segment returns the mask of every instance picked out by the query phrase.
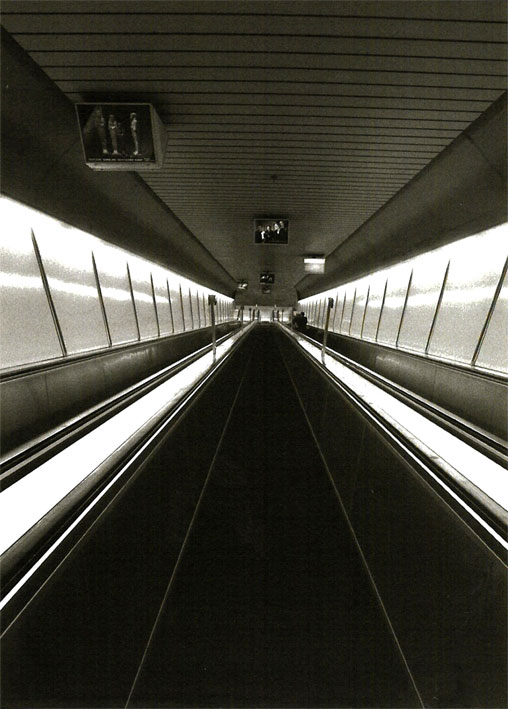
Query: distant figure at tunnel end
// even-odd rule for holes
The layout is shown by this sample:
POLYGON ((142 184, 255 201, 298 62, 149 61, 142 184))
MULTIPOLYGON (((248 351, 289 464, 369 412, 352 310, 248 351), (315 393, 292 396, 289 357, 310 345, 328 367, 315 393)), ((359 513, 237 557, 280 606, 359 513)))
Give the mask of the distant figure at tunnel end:
POLYGON ((304 312, 298 312, 294 314, 293 321, 293 325, 295 329, 301 332, 305 332, 307 328, 307 318, 304 312))

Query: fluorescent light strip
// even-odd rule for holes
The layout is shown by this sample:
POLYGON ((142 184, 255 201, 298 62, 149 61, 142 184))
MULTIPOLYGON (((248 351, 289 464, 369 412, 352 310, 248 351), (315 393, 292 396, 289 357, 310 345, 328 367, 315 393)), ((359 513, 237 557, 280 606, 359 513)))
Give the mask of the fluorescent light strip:
MULTIPOLYGON (((37 523, 67 495, 109 458, 132 436, 143 426, 169 406, 174 405, 209 371, 213 364, 213 353, 208 352, 169 379, 76 441, 9 487, 0 494, 0 554, 4 552, 37 523)), ((223 358, 242 334, 246 332, 247 328, 217 346, 217 361, 223 358)))
MULTIPOLYGON (((506 483, 506 470, 492 460, 425 417, 332 357, 326 354, 325 359, 326 369, 353 391, 368 405, 373 408, 392 426, 424 454, 440 466, 448 476, 462 483, 467 480, 504 509, 508 509, 508 487, 506 483)), ((506 549, 508 549, 508 542, 497 533, 438 477, 427 468, 428 473, 434 478, 506 549)), ((312 358, 321 363, 321 349, 296 333, 290 333, 312 358)))

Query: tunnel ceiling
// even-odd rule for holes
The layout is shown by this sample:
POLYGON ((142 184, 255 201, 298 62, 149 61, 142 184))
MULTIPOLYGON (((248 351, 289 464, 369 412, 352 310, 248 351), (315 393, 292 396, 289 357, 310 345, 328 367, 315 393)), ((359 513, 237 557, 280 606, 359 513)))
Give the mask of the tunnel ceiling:
POLYGON ((302 258, 305 253, 331 253, 496 100, 505 90, 506 31, 504 2, 439 1, 435 2, 323 2, 316 0, 303 2, 117 1, 3 2, 3 25, 71 100, 139 100, 153 103, 167 127, 169 141, 163 170, 142 177, 234 278, 249 281, 248 302, 288 302, 294 298, 294 288, 304 276, 302 258), (253 242, 252 218, 277 214, 290 219, 290 244, 257 247, 253 242), (274 270, 277 279, 271 297, 261 297, 257 281, 260 270, 274 270))

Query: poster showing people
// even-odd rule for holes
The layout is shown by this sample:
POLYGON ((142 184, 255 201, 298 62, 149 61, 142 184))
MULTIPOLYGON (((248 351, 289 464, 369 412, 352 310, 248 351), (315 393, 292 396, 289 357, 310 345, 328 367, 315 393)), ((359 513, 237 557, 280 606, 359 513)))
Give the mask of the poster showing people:
POLYGON ((256 244, 288 244, 288 235, 289 223, 287 219, 279 218, 263 218, 254 220, 254 236, 256 244))
POLYGON ((86 163, 155 163, 155 157, 150 105, 144 104, 103 103, 105 104, 76 104, 86 163))

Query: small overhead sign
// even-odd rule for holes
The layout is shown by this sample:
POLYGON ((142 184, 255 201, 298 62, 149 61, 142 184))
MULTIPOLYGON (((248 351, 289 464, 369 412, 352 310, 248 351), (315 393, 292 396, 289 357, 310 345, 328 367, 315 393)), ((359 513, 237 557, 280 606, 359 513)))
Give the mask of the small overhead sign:
POLYGON ((307 273, 325 273, 325 259, 324 255, 310 255, 304 257, 304 271, 307 273))
POLYGON ((263 284, 273 284, 275 281, 275 274, 271 272, 264 272, 260 273, 260 283, 263 284))

